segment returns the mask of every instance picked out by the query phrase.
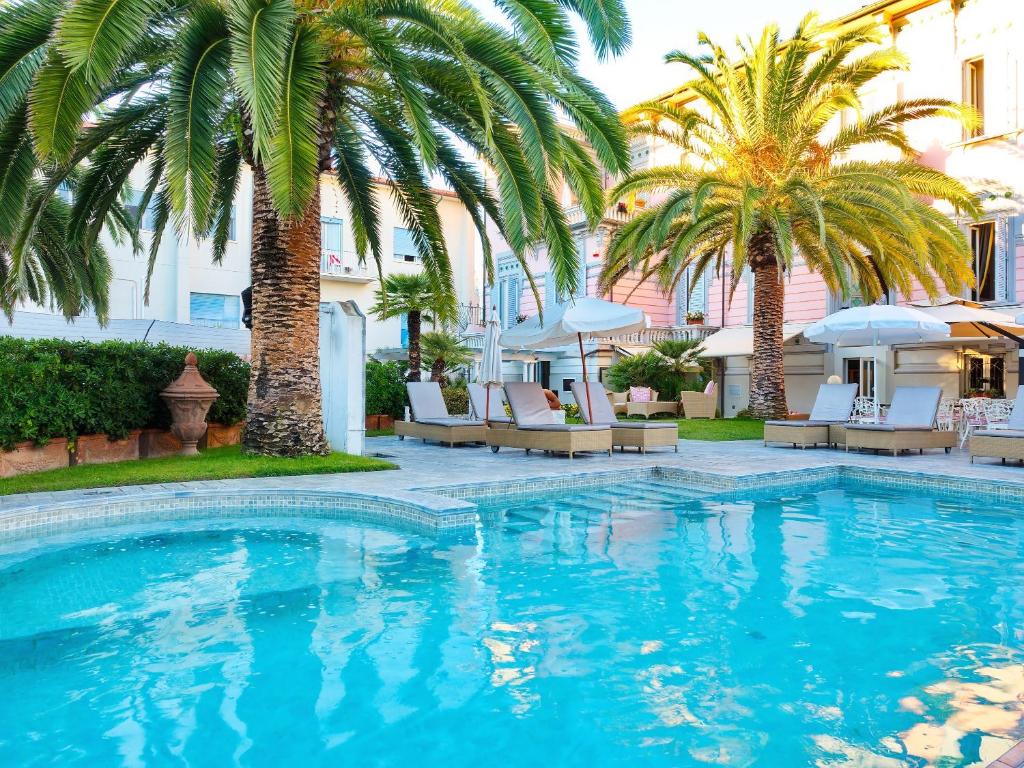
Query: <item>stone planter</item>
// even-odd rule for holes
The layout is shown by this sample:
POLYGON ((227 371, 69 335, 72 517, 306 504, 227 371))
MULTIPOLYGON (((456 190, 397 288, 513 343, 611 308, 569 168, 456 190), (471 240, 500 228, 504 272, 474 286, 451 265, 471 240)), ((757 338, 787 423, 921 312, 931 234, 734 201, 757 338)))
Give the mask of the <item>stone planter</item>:
POLYGON ((139 438, 139 457, 143 459, 148 458, 156 458, 178 454, 182 447, 181 441, 169 431, 157 429, 146 429, 141 431, 139 438))
POLYGON ((375 431, 393 429, 394 425, 394 418, 389 415, 378 414, 376 415, 367 415, 365 421, 365 426, 367 430, 373 430, 375 431))
POLYGON ((237 424, 231 425, 227 425, 215 423, 209 423, 206 434, 200 442, 200 447, 207 448, 213 448, 237 445, 240 444, 242 431, 244 427, 244 421, 237 424))
POLYGON ((64 468, 68 467, 70 461, 67 440, 64 438, 52 439, 46 446, 37 446, 30 442, 17 443, 12 451, 0 451, 0 478, 35 472, 64 468))
POLYGON ((79 436, 74 442, 74 451, 70 453, 71 465, 98 464, 134 460, 139 459, 139 442, 140 430, 134 430, 126 438, 117 440, 110 440, 106 434, 90 435, 79 436))

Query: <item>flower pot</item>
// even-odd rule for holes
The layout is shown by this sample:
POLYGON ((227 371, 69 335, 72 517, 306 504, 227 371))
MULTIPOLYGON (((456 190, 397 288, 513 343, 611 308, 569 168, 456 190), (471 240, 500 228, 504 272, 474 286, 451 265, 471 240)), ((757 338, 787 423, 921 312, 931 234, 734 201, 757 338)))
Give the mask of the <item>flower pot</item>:
POLYGON ((139 458, 156 458, 178 454, 182 447, 181 441, 169 431, 158 429, 143 429, 139 437, 139 458))
POLYGON ((106 434, 86 435, 77 437, 74 442, 74 450, 70 453, 71 465, 96 464, 135 460, 139 459, 139 438, 141 430, 133 430, 124 439, 110 440, 106 434))
POLYGON ((704 324, 704 319, 702 316, 701 318, 687 319, 687 325, 699 326, 704 324))
POLYGON ((215 448, 236 445, 240 444, 242 431, 244 427, 244 422, 240 422, 232 425, 227 425, 215 423, 209 423, 205 436, 201 439, 200 446, 204 448, 215 448))
POLYGON ((367 415, 365 421, 367 431, 379 431, 392 429, 394 426, 394 417, 384 414, 376 414, 374 415, 367 415))
POLYGON ((18 443, 11 451, 0 451, 0 477, 11 477, 17 475, 69 467, 70 460, 68 450, 68 441, 64 438, 58 438, 52 440, 44 446, 37 446, 31 442, 18 443))

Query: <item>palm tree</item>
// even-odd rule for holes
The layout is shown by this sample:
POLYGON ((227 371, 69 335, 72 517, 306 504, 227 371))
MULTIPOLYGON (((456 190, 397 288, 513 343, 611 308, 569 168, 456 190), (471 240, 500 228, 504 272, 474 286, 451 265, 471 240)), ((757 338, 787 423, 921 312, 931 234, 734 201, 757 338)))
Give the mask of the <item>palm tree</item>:
MULTIPOLYGON (((575 71, 578 46, 572 18, 578 15, 599 56, 615 54, 628 45, 629 31, 621 0, 538 0, 498 3, 509 24, 493 24, 471 5, 440 0, 355 0, 326 4, 312 0, 22 0, 0 8, 0 158, 27 141, 26 162, 46 170, 41 197, 48 200, 63 180, 80 171, 82 193, 72 205, 70 226, 91 246, 124 192, 131 169, 147 160, 148 174, 138 209, 155 208, 150 264, 167 224, 197 237, 212 237, 216 259, 223 254, 241 166, 251 166, 254 184, 252 257, 253 350, 245 445, 252 452, 290 455, 328 450, 320 420, 318 329, 321 173, 333 173, 345 194, 359 257, 382 261, 379 211, 372 178, 385 177, 444 311, 455 305, 452 272, 430 179, 440 176, 466 205, 482 237, 487 276, 494 270, 484 220, 491 217, 524 266, 528 247, 545 240, 552 251, 556 281, 569 291, 577 270, 574 240, 554 191, 557 178, 569 182, 595 224, 603 211, 599 168, 579 137, 593 146, 599 163, 614 171, 627 167, 625 134, 610 102, 575 71), (497 182, 490 188, 460 147, 486 160, 497 182)), ((39 204, 30 203, 8 260, 24 273, 26 234, 40 225, 39 204)))
POLYGON ((462 340, 452 333, 443 330, 423 333, 421 341, 422 351, 425 362, 431 370, 431 381, 440 383, 442 387, 447 386, 448 382, 447 374, 455 369, 468 365, 473 359, 472 350, 464 344, 462 340))
POLYGON ((669 362, 672 372, 682 377, 701 367, 701 355, 704 350, 701 341, 684 339, 664 339, 653 344, 654 351, 661 355, 669 362))
POLYGON ((369 312, 381 321, 405 316, 407 321, 408 343, 408 381, 417 382, 421 380, 422 359, 421 354, 421 329, 423 320, 430 322, 433 318, 425 314, 437 307, 439 303, 434 284, 425 273, 406 274, 396 273, 387 276, 376 290, 374 305, 369 312))
POLYGON ((709 267, 731 282, 733 292, 746 274, 753 274, 753 344, 750 409, 756 417, 786 416, 782 332, 785 277, 798 259, 819 274, 830 289, 845 294, 856 284, 870 302, 894 288, 908 295, 915 280, 932 296, 944 285, 950 292, 971 281, 969 246, 954 222, 930 205, 930 200, 948 201, 957 210, 977 215, 977 202, 962 184, 936 170, 918 164, 905 132, 906 124, 935 115, 970 120, 961 106, 937 98, 900 101, 865 115, 861 91, 879 76, 906 67, 904 56, 895 50, 871 48, 882 40, 875 28, 860 27, 819 42, 813 15, 808 17, 784 45, 775 27, 768 27, 757 42, 742 47, 738 60, 730 60, 722 49, 701 35, 702 54, 670 53, 666 60, 688 65, 697 75, 687 86, 700 98, 700 105, 678 107, 662 102, 642 104, 623 118, 636 124, 636 132, 678 144, 683 158, 680 164, 632 172, 611 194, 614 200, 650 193, 652 203, 617 232, 609 249, 603 277, 606 287, 632 268, 658 281, 664 290, 673 290, 690 266, 696 281, 709 267), (872 144, 887 146, 889 154, 902 153, 902 158, 876 161, 852 158, 850 151, 872 144), (842 112, 861 114, 856 123, 835 128, 842 112))

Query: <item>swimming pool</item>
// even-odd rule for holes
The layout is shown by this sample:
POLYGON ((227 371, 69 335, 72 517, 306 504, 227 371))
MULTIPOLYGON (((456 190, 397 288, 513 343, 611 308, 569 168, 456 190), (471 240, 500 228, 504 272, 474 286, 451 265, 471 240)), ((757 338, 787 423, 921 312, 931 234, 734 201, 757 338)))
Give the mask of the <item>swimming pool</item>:
POLYGON ((744 500, 712 500, 656 480, 563 495, 489 504, 475 533, 439 539, 337 520, 255 519, 180 522, 82 532, 35 547, 5 545, 0 558, 0 765, 505 766, 872 766, 970 766, 994 759, 1024 734, 1024 513, 1009 506, 849 487, 744 500))

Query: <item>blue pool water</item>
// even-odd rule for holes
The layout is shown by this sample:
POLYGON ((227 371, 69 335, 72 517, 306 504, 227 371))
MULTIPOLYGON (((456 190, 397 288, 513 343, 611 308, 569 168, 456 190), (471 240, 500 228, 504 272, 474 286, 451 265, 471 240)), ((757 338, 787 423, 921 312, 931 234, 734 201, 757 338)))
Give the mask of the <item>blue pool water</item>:
POLYGON ((840 489, 747 501, 702 500, 667 484, 640 484, 490 507, 477 533, 440 541, 358 524, 288 519, 178 523, 77 534, 36 548, 0 548, 0 766, 626 766, 942 766, 971 766, 993 759, 1024 733, 1024 513, 989 503, 950 502, 916 494, 840 489))

